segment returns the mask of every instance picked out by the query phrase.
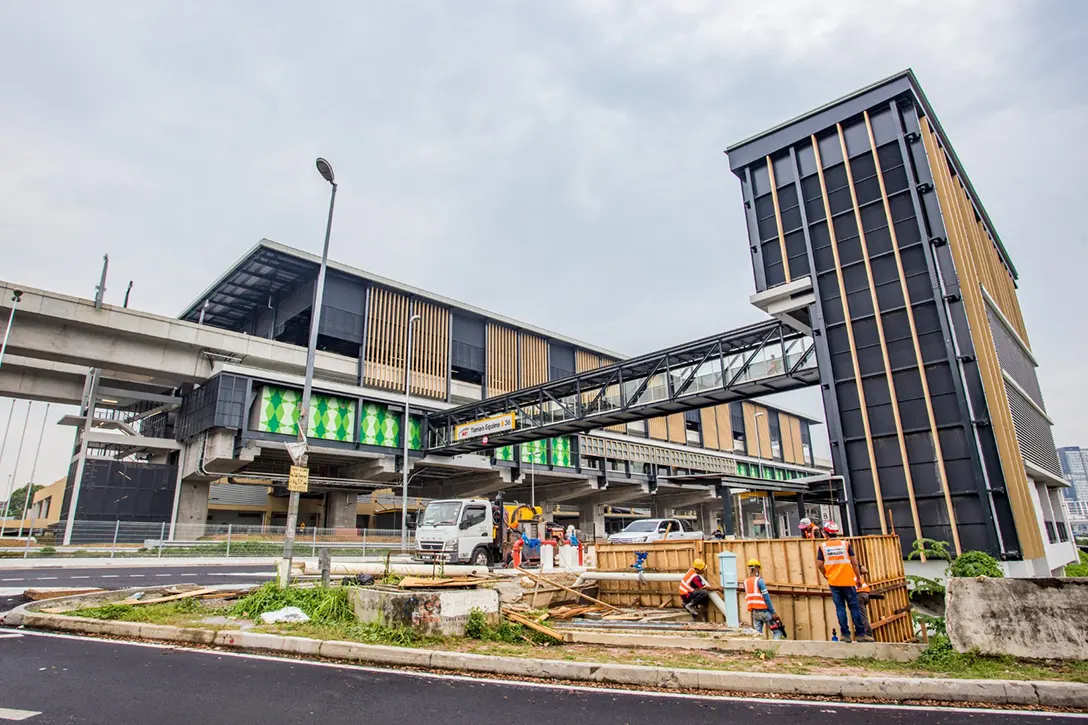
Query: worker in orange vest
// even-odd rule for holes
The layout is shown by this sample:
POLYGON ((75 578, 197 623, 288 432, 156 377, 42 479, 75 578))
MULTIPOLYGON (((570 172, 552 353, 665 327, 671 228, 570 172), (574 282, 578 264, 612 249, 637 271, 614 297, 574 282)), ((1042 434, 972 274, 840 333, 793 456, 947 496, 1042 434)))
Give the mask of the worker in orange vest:
POLYGON ((867 632, 871 635, 872 629, 868 612, 868 606, 870 599, 871 588, 868 582, 868 570, 863 564, 860 568, 860 578, 857 585, 857 592, 859 607, 865 626, 867 632))
POLYGON ((693 562, 691 567, 682 578, 679 585, 679 590, 684 608, 697 619, 705 619, 710 592, 723 592, 722 587, 711 587, 705 578, 707 565, 703 559, 697 558, 693 562))
POLYGON ((817 569, 828 582, 840 627, 841 633, 840 641, 848 643, 852 641, 847 614, 848 606, 858 642, 874 642, 859 605, 856 584, 862 577, 855 553, 851 543, 839 537, 839 526, 834 522, 826 522, 823 528, 828 539, 819 546, 817 557, 817 569))
POLYGON ((812 539, 816 538, 816 533, 817 527, 815 527, 810 519, 806 517, 801 519, 799 522, 798 527, 802 537, 806 539, 812 539))
POLYGON ((748 611, 751 616, 753 626, 761 635, 765 625, 770 629, 773 639, 785 639, 785 634, 780 628, 775 626, 776 615, 765 583, 761 576, 761 564, 758 560, 753 558, 747 562, 748 570, 748 577, 744 580, 745 597, 748 611))

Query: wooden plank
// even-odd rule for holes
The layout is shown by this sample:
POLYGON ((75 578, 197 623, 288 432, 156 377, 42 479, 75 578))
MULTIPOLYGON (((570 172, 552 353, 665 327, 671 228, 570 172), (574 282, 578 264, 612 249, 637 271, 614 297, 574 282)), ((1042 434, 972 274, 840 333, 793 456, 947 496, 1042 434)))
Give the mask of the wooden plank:
POLYGON ((668 440, 673 443, 686 444, 687 440, 686 423, 684 413, 678 413, 667 416, 668 440))
POLYGON ((436 578, 426 577, 406 577, 400 581, 398 586, 403 589, 424 588, 464 588, 475 587, 482 583, 484 579, 473 577, 456 577, 446 578, 440 577, 436 578))
POLYGON ((127 599, 117 603, 119 604, 137 606, 142 605, 162 603, 197 597, 218 592, 220 590, 213 588, 203 588, 177 594, 147 599, 127 599))
POLYGON ((516 571, 535 580, 566 591, 576 595, 581 598, 594 603, 594 604, 618 611, 619 608, 581 592, 553 581, 547 578, 516 567, 516 571))
POLYGON ((566 640, 563 635, 552 629, 537 623, 526 617, 524 617, 511 611, 504 611, 502 615, 508 619, 561 642, 566 640))
POLYGON ((662 417, 648 419, 648 424, 649 437, 656 440, 668 440, 668 432, 666 422, 666 418, 662 417))
POLYGON ((700 416, 703 447, 714 450, 721 450, 721 445, 719 442, 719 437, 716 411, 715 407, 700 409, 700 416))

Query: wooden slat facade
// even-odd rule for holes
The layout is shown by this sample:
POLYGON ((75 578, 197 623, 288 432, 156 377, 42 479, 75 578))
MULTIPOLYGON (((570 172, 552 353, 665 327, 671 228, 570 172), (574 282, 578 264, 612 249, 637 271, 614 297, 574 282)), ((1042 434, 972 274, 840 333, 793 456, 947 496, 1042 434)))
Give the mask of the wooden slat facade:
POLYGON ((656 440, 668 440, 668 431, 665 417, 650 418, 647 422, 649 437, 656 440))
POLYGON ((778 415, 779 421, 779 425, 780 445, 782 453, 782 461, 789 463, 797 463, 794 449, 793 440, 790 434, 790 421, 792 417, 786 414, 780 413, 776 413, 772 411, 770 415, 778 415))
POLYGON ((783 429, 783 437, 788 437, 792 442, 792 447, 794 458, 791 462, 802 465, 807 465, 804 454, 801 433, 801 420, 794 416, 787 416, 789 423, 789 429, 788 433, 783 429))
POLYGON ((364 384, 382 389, 403 391, 407 324, 409 316, 409 300, 407 296, 380 287, 372 286, 369 291, 366 349, 364 371, 364 384))
MULTIPOLYGON (((685 573, 695 558, 703 558, 708 564, 707 578, 716 586, 721 580, 717 555, 724 550, 735 553, 739 587, 736 594, 742 623, 748 620, 742 584, 747 575, 746 561, 752 557, 761 560, 763 576, 777 611, 781 616, 790 639, 827 641, 838 624, 829 589, 816 568, 818 541, 791 538, 762 540, 692 541, 631 545, 598 545, 597 550, 598 571, 631 571, 638 551, 648 551, 645 568, 654 572, 685 573)), ((914 640, 914 630, 899 540, 896 535, 851 538, 860 563, 867 567, 873 592, 885 595, 883 600, 870 600, 869 611, 875 639, 884 642, 910 642, 914 640)), ((617 606, 681 607, 676 582, 601 581, 601 600, 617 606)), ((710 607, 711 621, 723 622, 722 614, 710 607)))
MULTIPOLYGON (((1031 490, 1032 482, 1027 478, 1003 378, 986 312, 982 289, 984 283, 979 268, 994 265, 985 258, 998 253, 980 227, 968 194, 958 179, 953 177, 947 158, 937 135, 923 117, 922 134, 960 285, 960 289, 972 335, 991 425, 994 434, 1018 537, 1025 560, 1045 557, 1045 548, 1040 528, 1037 524, 1031 490)), ((1002 310, 1010 320, 1016 319, 1002 310)))
POLYGON ((489 321, 487 331, 487 395, 492 396, 512 392, 519 388, 517 370, 517 333, 514 329, 489 321))
POLYGON ((667 416, 667 420, 668 440, 673 443, 686 444, 687 440, 686 421, 683 413, 678 413, 667 416))
POLYGON ((714 450, 721 450, 721 445, 719 441, 717 418, 717 406, 713 407, 700 409, 700 416, 703 445, 706 448, 714 450))
POLYGON ((542 384, 548 381, 548 345, 545 339, 522 331, 518 336, 520 343, 520 375, 519 388, 542 384))
POLYGON ((412 300, 411 312, 420 316, 413 329, 411 394, 444 400, 447 396, 448 369, 450 364, 449 357, 449 338, 450 332, 449 311, 445 308, 420 300, 412 300))

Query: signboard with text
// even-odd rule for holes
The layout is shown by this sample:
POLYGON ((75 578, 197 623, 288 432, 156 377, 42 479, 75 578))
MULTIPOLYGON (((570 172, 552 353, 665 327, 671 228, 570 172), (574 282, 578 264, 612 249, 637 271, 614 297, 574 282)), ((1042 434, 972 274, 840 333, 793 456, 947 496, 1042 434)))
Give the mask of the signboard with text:
POLYGON ((291 466, 289 475, 288 486, 288 490, 294 492, 304 493, 308 492, 309 469, 304 467, 296 466, 291 466))
POLYGON ((454 440, 459 441, 488 436, 495 433, 513 430, 515 426, 515 413, 507 413, 474 421, 456 426, 454 430, 454 440))

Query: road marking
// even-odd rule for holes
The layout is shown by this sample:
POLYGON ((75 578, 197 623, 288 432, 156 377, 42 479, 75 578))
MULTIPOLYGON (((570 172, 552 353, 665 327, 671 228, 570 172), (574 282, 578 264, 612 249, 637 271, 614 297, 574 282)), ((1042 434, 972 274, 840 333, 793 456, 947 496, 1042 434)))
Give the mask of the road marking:
POLYGON ((929 706, 808 700, 743 697, 713 694, 711 690, 694 694, 616 689, 579 685, 513 681, 494 677, 476 677, 400 670, 392 666, 386 668, 316 661, 305 659, 220 650, 204 650, 170 644, 99 639, 95 637, 32 631, 25 631, 24 635, 65 639, 123 646, 132 646, 186 652, 208 656, 240 658, 272 662, 291 667, 302 665, 380 674, 481 684, 490 684, 518 688, 552 690, 583 693, 685 700, 726 702, 745 704, 788 705, 824 708, 833 707, 863 710, 891 710, 971 714, 976 715, 986 714, 1007 716, 1078 719, 1088 720, 1088 714, 1007 709, 929 706))
POLYGON ((180 577, 186 578, 190 578, 198 576, 198 574, 194 573, 187 573, 183 574, 179 574, 180 577))
POLYGON ((105 579, 106 578, 118 578, 119 575, 101 575, 101 578, 105 579))
POLYGON ((140 574, 129 574, 131 575, 127 575, 131 578, 141 578, 145 576, 146 575, 140 574))
POLYGON ((68 578, 75 579, 88 579, 91 577, 89 576, 86 575, 82 576, 72 576, 68 578))
MULTIPOLYGON (((154 575, 157 577, 168 577, 173 576, 172 574, 168 573, 162 573, 154 575)), ((141 575, 133 575, 136 576, 143 576, 141 575)))
POLYGON ((22 578, 3 578, 5 579, 0 579, 0 581, 10 582, 13 581, 24 581, 24 579, 22 578))
POLYGON ((236 577, 266 577, 270 578, 276 575, 272 572, 240 572, 226 573, 217 572, 213 573, 208 573, 207 576, 236 577))
POLYGON ((38 577, 37 580, 45 581, 46 580, 55 580, 59 578, 54 576, 52 577, 38 577))
POLYGON ((0 633, 0 639, 15 638, 21 638, 23 635, 20 633, 0 633))
POLYGON ((17 721, 25 720, 43 713, 36 711, 22 710, 6 708, 0 708, 0 720, 17 721))

